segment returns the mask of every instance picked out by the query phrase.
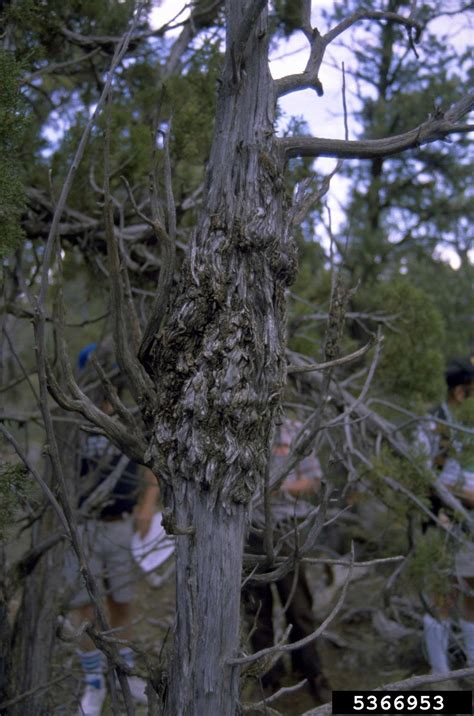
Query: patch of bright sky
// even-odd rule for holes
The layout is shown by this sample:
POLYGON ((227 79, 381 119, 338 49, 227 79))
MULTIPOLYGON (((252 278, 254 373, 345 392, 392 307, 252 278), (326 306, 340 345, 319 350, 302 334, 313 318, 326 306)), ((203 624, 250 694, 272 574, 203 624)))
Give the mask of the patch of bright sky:
MULTIPOLYGON (((354 138, 359 128, 351 117, 351 110, 357 106, 357 94, 355 86, 351 87, 350 70, 356 59, 346 47, 328 48, 320 73, 320 79, 324 88, 324 95, 321 99, 311 90, 296 92, 280 99, 282 114, 278 128, 279 134, 284 130, 292 116, 302 117, 306 121, 311 135, 319 137, 344 138, 345 134, 342 100, 342 62, 348 71, 346 75, 346 96, 349 114, 348 121, 349 138, 354 138)), ((285 75, 302 72, 309 56, 309 44, 302 32, 296 32, 287 40, 281 40, 269 59, 272 76, 276 79, 285 75)), ((446 15, 431 23, 430 30, 439 36, 444 36, 460 51, 466 48, 472 40, 472 30, 465 16, 450 16, 446 15)), ((330 211, 333 228, 337 230, 344 220, 342 205, 346 199, 349 181, 336 175, 332 180, 331 187, 326 199, 330 211)), ((157 28, 172 20, 183 6, 185 11, 177 19, 184 20, 189 14, 189 8, 176 0, 158 0, 151 12, 151 25, 157 28)), ((326 30, 320 11, 330 10, 333 5, 332 0, 313 1, 312 22, 323 34, 326 30)), ((450 247, 439 247, 438 256, 456 268, 460 267, 460 258, 450 247)), ((314 162, 315 169, 322 173, 330 173, 336 164, 334 160, 322 158, 314 162)), ((328 238, 324 232, 317 237, 327 248, 328 238)), ((178 35, 178 28, 169 32, 169 36, 178 35)), ((450 10, 452 3, 446 0, 446 11, 450 10)), ((357 32, 364 32, 362 27, 357 32)))
MULTIPOLYGON (((348 72, 355 60, 349 50, 338 46, 336 50, 329 47, 320 72, 320 79, 324 88, 324 96, 320 99, 312 89, 296 92, 280 99, 282 114, 278 128, 279 133, 283 132, 292 116, 303 117, 313 137, 344 138, 344 123, 342 101, 342 61, 348 72)), ((302 32, 296 32, 287 40, 281 40, 270 57, 270 69, 274 78, 303 71, 309 55, 309 44, 302 32)), ((189 6, 180 0, 157 0, 150 13, 150 23, 153 28, 159 28, 168 23, 172 26, 166 37, 175 38, 181 31, 180 25, 190 14, 189 6)), ((433 23, 433 30, 450 38, 458 48, 464 49, 472 38, 472 29, 466 26, 466 17, 444 17, 433 23)), ((331 215, 333 230, 337 230, 345 218, 341 207, 347 196, 348 180, 336 175, 332 180, 331 187, 326 199, 331 215)), ((52 116, 52 124, 42 132, 52 147, 42 151, 45 158, 52 154, 58 139, 66 131, 58 113, 58 121, 52 116)), ((359 127, 350 118, 351 109, 357 100, 355 90, 351 85, 349 71, 346 76, 349 115, 349 138, 353 138, 359 127)), ((329 10, 333 5, 332 0, 321 0, 317 3, 313 3, 312 22, 324 33, 327 29, 322 22, 320 14, 323 9, 329 10)), ((331 172, 335 164, 334 160, 323 158, 314 161, 315 170, 324 174, 331 172)), ((444 260, 449 260, 454 269, 460 265, 459 258, 450 248, 439 250, 444 260)), ((324 231, 317 238, 327 247, 328 239, 324 231)))
MULTIPOLYGON (((342 82, 342 72, 328 65, 321 79, 324 84, 325 95, 319 99, 314 91, 309 90, 293 93, 279 100, 282 115, 277 128, 279 134, 283 132, 292 116, 302 117, 307 123, 310 131, 314 136, 344 138, 344 127, 341 90, 342 82), (335 120, 334 113, 340 115, 335 120)), ((270 57, 270 70, 275 79, 284 75, 300 72, 304 69, 309 55, 309 45, 303 33, 294 33, 288 41, 282 40, 270 57)), ((337 176, 332 179, 332 187, 326 198, 331 211, 331 220, 335 230, 342 223, 344 216, 341 210, 339 199, 347 195, 347 181, 337 176)), ((151 10, 150 19, 152 27, 158 28, 173 20, 183 3, 179 3, 174 0, 162 0, 151 10)), ((313 164, 320 173, 331 173, 336 161, 322 157, 313 164)), ((318 7, 330 9, 332 1, 318 2, 318 7)), ((326 246, 330 242, 324 232, 319 238, 326 246)), ((183 21, 189 14, 189 10, 186 6, 183 13, 178 19, 183 21)), ((168 33, 170 37, 176 36, 181 29, 177 28, 168 33)))

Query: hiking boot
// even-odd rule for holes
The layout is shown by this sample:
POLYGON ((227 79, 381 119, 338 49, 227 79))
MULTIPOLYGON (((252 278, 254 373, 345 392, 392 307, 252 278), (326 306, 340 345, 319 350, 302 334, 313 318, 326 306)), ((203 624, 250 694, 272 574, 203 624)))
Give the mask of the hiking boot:
POLYGON ((102 707, 106 697, 106 689, 104 685, 98 687, 88 684, 87 684, 81 698, 79 710, 77 716, 100 716, 102 709, 102 707))

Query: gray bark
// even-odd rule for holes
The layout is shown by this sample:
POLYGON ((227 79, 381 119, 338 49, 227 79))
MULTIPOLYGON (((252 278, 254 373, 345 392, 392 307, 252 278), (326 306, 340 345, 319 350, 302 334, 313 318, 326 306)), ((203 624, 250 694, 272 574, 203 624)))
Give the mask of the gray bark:
POLYGON ((235 654, 239 643, 239 612, 241 577, 241 561, 244 524, 244 507, 238 505, 231 515, 217 502, 214 506, 211 494, 201 491, 192 481, 182 481, 176 513, 177 525, 192 522, 195 530, 191 536, 177 535, 177 569, 176 586, 178 607, 174 651, 175 657, 171 664, 170 681, 165 714, 208 714, 224 716, 234 714, 239 692, 239 669, 226 663, 230 655, 235 654))
MULTIPOLYGON (((53 652, 56 639, 56 623, 58 612, 58 597, 61 575, 60 575, 63 544, 57 544, 40 559, 31 574, 24 580, 22 598, 14 627, 12 643, 12 662, 15 666, 11 673, 10 697, 14 699, 31 690, 32 694, 6 709, 5 713, 9 716, 45 716, 51 712, 48 691, 44 689, 34 690, 50 681, 52 676, 53 652)), ((35 526, 32 542, 33 547, 50 533, 51 529, 57 529, 56 519, 50 509, 40 522, 42 523, 35 526)))
POLYGON ((285 380, 285 288, 293 279, 296 268, 296 249, 288 233, 286 197, 273 126, 275 99, 268 63, 267 10, 263 10, 248 30, 257 3, 227 2, 227 33, 225 66, 219 93, 213 145, 207 170, 203 206, 180 287, 165 324, 151 351, 151 371, 155 379, 157 400, 149 460, 166 483, 167 527, 177 534, 177 614, 174 651, 165 707, 165 714, 224 716, 236 714, 239 672, 225 663, 238 655, 240 583, 246 505, 263 478, 268 457, 272 426, 285 380))
POLYGON ((9 693, 9 682, 11 670, 11 632, 8 615, 8 590, 5 581, 6 563, 4 547, 0 545, 0 644, 0 703, 7 700, 9 693))
MULTIPOLYGON (((9 699, 15 699, 31 690, 31 695, 6 708, 6 716, 45 716, 51 712, 49 701, 50 694, 47 689, 41 688, 52 680, 53 656, 56 639, 56 627, 62 591, 61 587, 63 580, 63 559, 65 543, 62 539, 43 553, 21 584, 22 594, 20 606, 14 622, 11 650, 13 667, 9 691, 9 699)), ((77 445, 77 432, 71 423, 56 423, 56 434, 63 458, 64 474, 73 494, 73 483, 77 474, 75 457, 77 445)), ((50 508, 45 511, 32 529, 31 546, 33 550, 61 528, 55 512, 50 508)), ((48 460, 45 469, 45 479, 50 485, 52 481, 52 470, 48 460)))

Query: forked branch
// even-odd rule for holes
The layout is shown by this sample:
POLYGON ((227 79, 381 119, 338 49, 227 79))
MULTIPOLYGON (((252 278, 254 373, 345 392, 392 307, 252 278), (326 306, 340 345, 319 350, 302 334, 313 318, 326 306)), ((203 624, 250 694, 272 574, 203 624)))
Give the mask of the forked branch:
POLYGON ((312 28, 310 20, 310 3, 304 2, 302 30, 310 43, 310 55, 305 70, 301 73, 289 75, 279 79, 275 82, 276 92, 276 97, 280 97, 292 92, 310 88, 314 89, 319 97, 323 95, 323 86, 318 76, 325 52, 329 44, 340 35, 355 24, 363 20, 384 20, 405 26, 409 33, 409 40, 412 47, 414 42, 418 42, 421 32, 421 27, 411 16, 405 17, 396 13, 392 12, 361 10, 347 17, 324 35, 321 35, 317 28, 312 28))

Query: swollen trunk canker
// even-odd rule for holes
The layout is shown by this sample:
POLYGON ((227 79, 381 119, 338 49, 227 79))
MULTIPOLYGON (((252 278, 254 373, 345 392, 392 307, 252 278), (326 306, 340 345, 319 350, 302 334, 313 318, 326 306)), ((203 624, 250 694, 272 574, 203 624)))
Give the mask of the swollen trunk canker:
POLYGON ((225 664, 238 653, 240 578, 245 522, 245 507, 265 472, 274 413, 279 409, 281 392, 285 379, 284 335, 285 329, 284 289, 292 280, 296 266, 295 247, 288 234, 281 161, 274 147, 273 130, 274 108, 273 84, 268 67, 267 17, 265 9, 248 34, 244 51, 242 41, 242 1, 227 3, 227 46, 225 67, 219 93, 213 144, 206 179, 204 204, 177 296, 159 341, 155 344, 152 366, 159 396, 150 454, 160 466, 167 465, 165 497, 175 531, 189 530, 193 533, 177 536, 177 622, 166 714, 223 716, 235 714, 239 673, 225 664))

